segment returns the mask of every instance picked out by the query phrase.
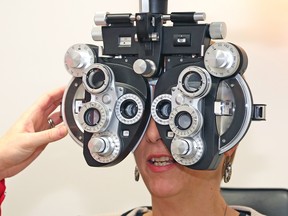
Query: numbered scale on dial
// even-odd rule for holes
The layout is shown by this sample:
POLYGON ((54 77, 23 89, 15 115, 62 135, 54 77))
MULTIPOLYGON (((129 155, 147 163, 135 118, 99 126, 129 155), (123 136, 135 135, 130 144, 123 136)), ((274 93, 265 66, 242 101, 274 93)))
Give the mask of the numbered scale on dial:
POLYGON ((206 68, 210 74, 216 77, 222 78, 229 77, 233 75, 238 72, 241 74, 243 74, 247 67, 248 61, 247 55, 243 49, 233 44, 225 42, 219 42, 211 45, 207 50, 204 57, 204 63, 206 68))
POLYGON ((66 69, 71 75, 75 77, 79 77, 83 76, 83 71, 95 62, 96 57, 95 53, 88 45, 84 44, 75 44, 68 49, 65 55, 64 61, 66 69))

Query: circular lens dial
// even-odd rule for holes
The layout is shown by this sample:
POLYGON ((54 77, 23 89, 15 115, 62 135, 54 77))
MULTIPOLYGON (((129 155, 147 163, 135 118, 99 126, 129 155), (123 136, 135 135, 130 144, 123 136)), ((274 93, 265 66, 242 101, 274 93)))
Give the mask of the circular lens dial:
POLYGON ((185 137, 190 136, 197 133, 201 128, 203 124, 203 118, 200 112, 196 109, 192 107, 185 105, 181 106, 179 106, 173 109, 173 110, 170 115, 169 120, 169 125, 172 131, 177 135, 181 137, 185 137))
POLYGON ((203 97, 210 91, 212 82, 211 79, 210 74, 203 68, 198 67, 194 66, 190 66, 186 68, 180 73, 180 74, 178 78, 178 84, 179 88, 183 94, 189 97, 195 98, 196 97, 203 97))
POLYGON ((84 44, 76 44, 72 46, 67 50, 67 51, 64 58, 64 62, 66 69, 69 73, 75 77, 79 77, 83 76, 83 73, 85 69, 95 62, 95 55, 93 51, 88 45, 84 44))
POLYGON ((84 104, 80 111, 78 116, 79 122, 83 129, 88 132, 93 133, 94 133, 105 130, 108 122, 107 112, 104 106, 97 102, 89 102, 85 104, 84 104))
POLYGON ((129 93, 130 94, 125 94, 118 99, 116 103, 115 109, 115 113, 118 119, 118 120, 124 124, 130 125, 135 123, 139 121, 141 118, 144 112, 144 106, 142 101, 137 95, 129 93))
POLYGON ((101 163, 108 163, 112 162, 119 156, 121 147, 119 138, 116 136, 107 131, 100 134, 95 134, 93 135, 88 143, 88 147, 92 157, 97 161, 101 163))
POLYGON ((112 81, 112 70, 106 65, 96 63, 87 68, 84 73, 82 80, 84 84, 85 89, 89 92, 93 94, 97 94, 101 93, 106 90, 106 89, 112 81))
POLYGON ((153 101, 151 107, 151 114, 154 120, 159 124, 164 125, 168 125, 169 123, 169 118, 171 111, 172 106, 171 101, 172 96, 169 94, 164 94, 157 96, 153 101))
POLYGON ((216 77, 228 77, 234 74, 238 69, 240 65, 241 59, 241 57, 240 53, 237 48, 233 45, 229 43, 223 42, 219 42, 211 45, 207 50, 204 57, 204 63, 206 68, 209 72, 211 74, 216 77))
POLYGON ((204 150, 204 146, 202 140, 198 137, 197 136, 192 139, 193 138, 174 138, 171 144, 171 153, 174 159, 180 164, 187 166, 192 165, 199 161, 201 158, 203 154, 204 150))

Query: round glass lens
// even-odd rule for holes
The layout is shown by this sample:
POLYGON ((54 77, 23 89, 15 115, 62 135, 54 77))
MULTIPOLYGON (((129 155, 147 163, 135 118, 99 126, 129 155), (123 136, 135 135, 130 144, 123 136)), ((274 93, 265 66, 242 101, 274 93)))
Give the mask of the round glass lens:
POLYGON ((97 89, 101 87, 104 83, 105 79, 105 75, 103 71, 97 68, 96 68, 92 69, 92 70, 88 72, 87 79, 87 84, 88 84, 90 88, 97 89))
POLYGON ((191 92, 197 92, 201 87, 203 83, 202 84, 202 79, 200 75, 199 74, 195 72, 192 72, 183 77, 184 81, 183 84, 186 91, 191 92))
POLYGON ((168 100, 164 100, 160 101, 157 105, 156 110, 157 115, 162 119, 168 119, 171 112, 171 102, 168 100))
POLYGON ((187 112, 186 111, 184 112, 179 112, 176 116, 175 120, 175 124, 179 129, 184 130, 188 129, 191 125, 192 123, 192 119, 191 115, 187 112))
POLYGON ((94 108, 91 108, 87 110, 84 115, 84 120, 87 125, 91 126, 95 126, 97 125, 99 121, 101 116, 100 115, 99 111, 98 110, 94 108))
POLYGON ((125 118, 130 119, 136 116, 136 115, 138 111, 138 107, 135 101, 133 100, 127 100, 125 101, 121 104, 121 105, 120 109, 121 113, 125 118))

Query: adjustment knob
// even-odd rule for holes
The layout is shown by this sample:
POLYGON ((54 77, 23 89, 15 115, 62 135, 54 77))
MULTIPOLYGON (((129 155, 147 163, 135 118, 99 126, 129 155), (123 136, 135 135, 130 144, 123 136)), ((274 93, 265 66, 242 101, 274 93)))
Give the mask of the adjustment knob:
POLYGON ((146 77, 150 77, 154 75, 156 71, 156 66, 154 62, 148 59, 144 60, 145 59, 139 59, 135 61, 133 65, 133 69, 135 72, 136 73, 142 75, 146 77))
MULTIPOLYGON (((73 49, 70 53, 65 56, 65 63, 66 63, 68 67, 73 68, 81 68, 85 63, 85 61, 82 61, 81 58, 81 52, 78 52, 74 50, 73 49)), ((82 55, 83 57, 83 54, 82 55)))
POLYGON ((233 56, 230 52, 221 50, 217 50, 214 55, 216 55, 212 57, 211 55, 211 58, 207 58, 207 64, 214 68, 230 68, 233 62, 233 56))
POLYGON ((92 137, 88 144, 91 154, 95 153, 98 154, 102 156, 106 156, 110 155, 113 151, 114 148, 113 147, 111 140, 107 137, 92 137))
POLYGON ((234 45, 230 43, 222 42, 212 44, 207 50, 204 56, 204 62, 205 66, 209 73, 213 75, 213 76, 220 77, 222 78, 231 76, 237 72, 240 71, 238 72, 244 73, 245 69, 246 69, 248 60, 247 57, 246 53, 239 48, 238 48, 234 45))
POLYGON ((188 156, 193 157, 195 155, 196 151, 195 147, 194 147, 193 143, 190 142, 186 140, 182 139, 178 139, 173 142, 172 141, 171 148, 172 154, 175 154, 181 156, 179 157, 188 156))
POLYGON ((195 12, 193 16, 193 17, 196 22, 201 21, 205 21, 206 19, 206 14, 202 12, 195 12))
POLYGON ((196 163, 200 160, 203 155, 204 151, 204 145, 202 139, 196 136, 192 138, 185 137, 187 138, 181 138, 177 137, 172 140, 171 147, 171 153, 174 159, 180 164, 187 166, 192 165, 196 163))
POLYGON ((88 45, 84 44, 78 44, 74 45, 68 49, 65 55, 64 61, 65 65, 67 71, 75 77, 81 77, 83 74, 84 70, 92 64, 94 63, 95 59, 95 55, 93 51, 88 45))
POLYGON ((224 39, 226 36, 227 32, 227 28, 225 23, 223 22, 212 22, 209 27, 209 32, 211 39, 224 39))
POLYGON ((107 12, 99 12, 101 13, 96 13, 94 17, 94 21, 95 25, 100 26, 105 26, 107 25, 106 20, 107 14, 110 14, 107 12))
POLYGON ((103 41, 102 31, 102 27, 96 26, 95 28, 94 26, 91 32, 92 39, 95 41, 103 41))

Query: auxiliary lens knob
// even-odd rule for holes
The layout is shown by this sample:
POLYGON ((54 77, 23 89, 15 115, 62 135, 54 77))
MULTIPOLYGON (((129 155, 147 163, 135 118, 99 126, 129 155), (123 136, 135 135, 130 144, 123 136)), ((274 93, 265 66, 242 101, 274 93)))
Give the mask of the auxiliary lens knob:
POLYGON ((224 39, 226 37, 227 33, 227 28, 225 23, 223 22, 212 22, 209 27, 209 32, 211 39, 224 39))
POLYGON ((198 162, 201 158, 203 154, 204 150, 203 142, 202 142, 200 138, 195 137, 195 139, 189 138, 177 138, 172 141, 171 146, 171 153, 174 159, 180 164, 187 166, 192 165, 198 162))
MULTIPOLYGON (((247 58, 245 53, 241 51, 234 45, 230 43, 223 42, 219 42, 211 45, 206 51, 204 58, 204 63, 206 68, 211 75, 222 78, 231 76, 235 74, 237 72, 245 71, 246 67, 246 64, 242 64, 243 60, 241 59, 245 59, 247 58)), ((246 62, 248 61, 243 61, 246 62)))
POLYGON ((188 156, 193 157, 195 154, 196 149, 195 148, 192 143, 189 142, 183 139, 179 139, 173 142, 172 141, 171 149, 172 153, 173 153, 182 157, 188 156))
POLYGON ((154 75, 156 71, 156 66, 154 62, 148 59, 144 60, 145 59, 139 59, 135 61, 133 65, 133 69, 135 72, 136 73, 142 75, 146 77, 150 77, 154 75))
POLYGON ((89 148, 91 153, 98 154, 102 156, 106 156, 110 155, 113 151, 113 147, 109 138, 103 137, 94 137, 93 139, 92 137, 88 144, 90 148, 89 148))
POLYGON ((82 76, 85 69, 95 62, 95 55, 93 51, 88 45, 84 44, 78 44, 74 45, 68 49, 65 55, 64 61, 66 69, 69 73, 75 77, 80 77, 82 76))

